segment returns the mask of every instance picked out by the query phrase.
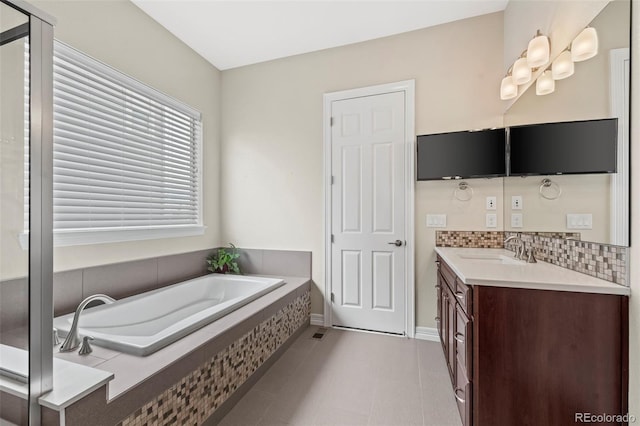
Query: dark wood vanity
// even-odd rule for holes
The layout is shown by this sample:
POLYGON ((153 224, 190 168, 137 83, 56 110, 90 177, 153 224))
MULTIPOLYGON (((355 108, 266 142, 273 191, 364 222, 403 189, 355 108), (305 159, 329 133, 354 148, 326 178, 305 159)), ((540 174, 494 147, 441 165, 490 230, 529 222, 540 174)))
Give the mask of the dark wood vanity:
MULTIPOLYGON (((453 269, 438 255, 437 294, 438 298, 437 325, 462 421, 464 426, 563 425, 576 424, 576 413, 623 415, 627 413, 628 401, 628 297, 623 295, 543 290, 512 287, 480 285, 468 286, 454 273, 453 269)), ((622 421, 591 424, 627 424, 622 421)))

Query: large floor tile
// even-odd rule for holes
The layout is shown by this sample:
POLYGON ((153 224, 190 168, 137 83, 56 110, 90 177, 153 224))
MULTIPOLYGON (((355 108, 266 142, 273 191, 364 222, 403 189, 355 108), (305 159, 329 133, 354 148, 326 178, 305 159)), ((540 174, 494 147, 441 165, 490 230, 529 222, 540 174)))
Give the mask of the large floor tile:
POLYGON ((225 417, 221 422, 219 426, 249 426, 256 425, 261 421, 269 407, 275 402, 275 396, 272 394, 253 389, 245 395, 225 417))
MULTIPOLYGON (((460 426, 460 420, 445 362, 440 344, 377 334, 331 329, 319 340, 310 338, 318 328, 314 326, 304 332, 251 390, 274 398, 266 408, 258 402, 256 410, 265 409, 260 420, 248 409, 233 411, 224 419, 225 425, 240 424, 244 417, 239 414, 246 411, 246 425, 334 425, 338 426, 365 425, 403 426, 407 425, 460 426)), ((247 394, 236 407, 251 397, 247 394)))

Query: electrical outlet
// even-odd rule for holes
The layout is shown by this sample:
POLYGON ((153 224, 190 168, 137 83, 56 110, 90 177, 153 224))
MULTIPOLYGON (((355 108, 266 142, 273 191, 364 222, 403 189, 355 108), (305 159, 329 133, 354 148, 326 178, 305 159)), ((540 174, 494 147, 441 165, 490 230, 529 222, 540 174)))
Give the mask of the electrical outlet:
POLYGON ((497 226, 497 214, 493 213, 490 213, 486 214, 486 227, 489 228, 496 228, 497 226))
POLYGON ((523 206, 523 203, 522 196, 517 195, 511 197, 511 206, 512 210, 522 210, 523 206))
POLYGON ((497 198, 494 196, 487 196, 486 199, 486 210, 496 210, 497 206, 497 198))
POLYGON ((427 214, 426 219, 426 223, 427 227, 445 228, 446 226, 446 218, 447 218, 446 214, 427 214))
POLYGON ((520 213, 512 213, 511 216, 511 227, 514 228, 522 228, 523 226, 523 215, 520 213))

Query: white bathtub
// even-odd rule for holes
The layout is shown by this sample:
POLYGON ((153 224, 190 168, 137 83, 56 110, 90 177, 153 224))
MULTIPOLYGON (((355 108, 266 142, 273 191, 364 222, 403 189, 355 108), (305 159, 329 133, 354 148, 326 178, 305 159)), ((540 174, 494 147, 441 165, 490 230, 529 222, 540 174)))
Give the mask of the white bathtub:
MULTIPOLYGON (((95 339, 92 343, 97 345, 140 356, 148 355, 229 313, 284 284, 284 280, 262 277, 211 274, 170 286, 119 300, 111 304, 85 309, 79 318, 79 336, 91 336, 95 339)), ((61 336, 65 337, 70 329, 74 314, 54 318, 54 327, 58 329, 61 336)))

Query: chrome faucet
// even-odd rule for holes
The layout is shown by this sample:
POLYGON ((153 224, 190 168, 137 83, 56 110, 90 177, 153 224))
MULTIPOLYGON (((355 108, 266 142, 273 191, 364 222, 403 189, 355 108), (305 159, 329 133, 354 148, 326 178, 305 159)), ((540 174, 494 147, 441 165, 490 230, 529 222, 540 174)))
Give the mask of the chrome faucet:
POLYGON ((525 246, 525 245, 520 236, 516 235, 512 235, 504 240, 505 244, 513 240, 518 243, 518 247, 516 248, 514 257, 521 260, 524 258, 525 246))
POLYGON ((100 301, 105 304, 109 304, 115 302, 115 299, 103 294, 97 294, 85 298, 79 305, 74 315, 71 327, 60 349, 60 352, 68 352, 77 348, 81 343, 78 332, 78 325, 81 312, 85 309, 88 304, 94 301, 100 301))

